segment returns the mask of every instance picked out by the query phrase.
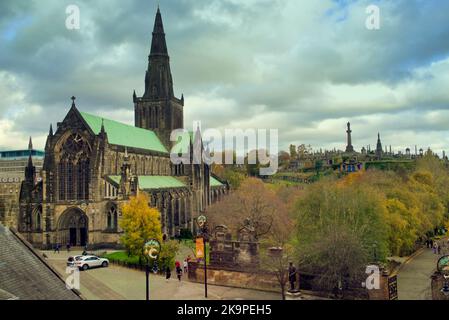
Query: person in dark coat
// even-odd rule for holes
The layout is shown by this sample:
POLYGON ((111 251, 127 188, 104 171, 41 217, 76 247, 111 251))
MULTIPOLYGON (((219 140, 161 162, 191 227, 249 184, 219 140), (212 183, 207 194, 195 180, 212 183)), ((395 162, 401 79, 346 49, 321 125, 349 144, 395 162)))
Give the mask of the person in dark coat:
POLYGON ((297 272, 296 268, 294 267, 292 262, 290 262, 288 272, 288 276, 290 284, 290 291, 294 291, 295 289, 296 278, 297 272))
POLYGON ((171 272, 170 267, 167 266, 166 269, 166 281, 168 281, 171 277, 171 272))
POLYGON ((176 268, 176 271, 177 277, 179 281, 180 282, 181 282, 182 274, 183 273, 182 269, 180 265, 179 264, 176 268))

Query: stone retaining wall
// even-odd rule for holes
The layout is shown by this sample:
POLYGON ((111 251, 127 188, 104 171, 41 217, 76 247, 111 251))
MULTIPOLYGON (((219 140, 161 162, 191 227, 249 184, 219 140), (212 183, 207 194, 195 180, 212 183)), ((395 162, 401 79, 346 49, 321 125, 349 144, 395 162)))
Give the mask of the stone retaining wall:
MULTIPOLYGON (((253 289, 273 292, 280 293, 280 289, 278 281, 275 274, 259 272, 251 272, 235 270, 228 270, 218 269, 208 266, 207 271, 207 279, 209 284, 248 289, 253 289)), ((198 264, 195 262, 190 262, 188 276, 189 280, 193 282, 204 283, 204 268, 202 264, 198 264)))

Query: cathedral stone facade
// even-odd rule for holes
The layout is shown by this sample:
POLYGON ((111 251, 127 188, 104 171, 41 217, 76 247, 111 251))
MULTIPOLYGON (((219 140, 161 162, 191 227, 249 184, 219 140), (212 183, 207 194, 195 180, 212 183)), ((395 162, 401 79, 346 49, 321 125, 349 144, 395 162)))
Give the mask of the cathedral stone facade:
MULTIPOLYGON (((229 186, 211 175, 210 166, 204 162, 189 164, 195 161, 173 165, 170 158, 171 143, 170 136, 172 130, 183 128, 183 118, 184 98, 179 99, 174 96, 173 83, 161 14, 158 8, 155 22, 148 68, 145 79, 145 93, 139 98, 134 91, 135 127, 80 111, 72 96, 72 105, 64 120, 60 122, 54 132, 51 125, 45 148, 45 156, 40 180, 36 180, 36 170, 31 157, 25 171, 25 179, 22 183, 20 194, 20 206, 17 229, 36 247, 49 248, 55 244, 78 246, 88 245, 93 247, 118 245, 122 231, 119 226, 121 205, 133 195, 144 192, 149 195, 150 205, 160 210, 163 233, 169 237, 176 236, 183 229, 195 230, 195 219, 213 202, 219 200, 228 192, 229 186)), ((198 130, 189 140, 190 148, 202 137, 198 130)))

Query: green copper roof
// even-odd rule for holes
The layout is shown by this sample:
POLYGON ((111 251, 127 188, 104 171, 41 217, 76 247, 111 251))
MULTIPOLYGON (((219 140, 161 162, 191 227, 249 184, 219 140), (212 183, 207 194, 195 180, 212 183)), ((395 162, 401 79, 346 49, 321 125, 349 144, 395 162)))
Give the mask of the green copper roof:
POLYGON ((177 141, 170 152, 172 153, 179 154, 185 154, 189 152, 190 142, 193 142, 194 138, 194 136, 193 132, 185 132, 179 136, 177 141))
POLYGON ((210 186, 213 187, 217 187, 224 186, 224 184, 219 181, 215 178, 211 176, 210 179, 210 186))
MULTIPOLYGON (((171 176, 138 176, 139 189, 144 190, 164 189, 171 188, 183 188, 187 187, 183 182, 171 176)), ((120 182, 121 176, 108 176, 112 181, 118 185, 120 182)))
MULTIPOLYGON (((183 188, 188 187, 183 182, 174 177, 170 176, 138 176, 139 185, 139 189, 144 190, 164 189, 171 188, 183 188)), ((225 185, 219 181, 215 178, 211 176, 210 179, 210 187, 220 187, 225 185)), ((117 175, 112 175, 107 177, 112 180, 115 184, 119 185, 121 177, 117 175)))
POLYGON ((139 176, 139 188, 143 190, 161 189, 170 188, 182 188, 187 187, 184 183, 177 179, 173 177, 169 176, 139 176))
POLYGON ((120 183, 121 177, 119 176, 108 176, 108 178, 112 180, 116 185, 119 185, 120 183))
POLYGON ((168 153, 168 152, 155 133, 152 131, 140 128, 125 124, 112 120, 106 119, 93 115, 81 111, 80 114, 95 134, 100 134, 102 122, 107 134, 109 143, 116 145, 124 146, 154 151, 162 153, 168 153))

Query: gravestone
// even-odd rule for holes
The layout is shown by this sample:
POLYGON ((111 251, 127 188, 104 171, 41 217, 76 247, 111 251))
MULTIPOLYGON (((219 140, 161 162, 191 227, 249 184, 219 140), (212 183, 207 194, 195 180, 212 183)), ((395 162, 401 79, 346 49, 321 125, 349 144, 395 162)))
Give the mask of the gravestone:
POLYGON ((218 268, 224 268, 234 270, 239 270, 251 268, 255 270, 259 268, 259 245, 256 239, 254 227, 253 227, 251 222, 247 219, 243 227, 239 229, 237 236, 237 240, 232 240, 232 235, 226 226, 222 225, 218 226, 213 230, 211 239, 210 240, 210 266, 218 268))

